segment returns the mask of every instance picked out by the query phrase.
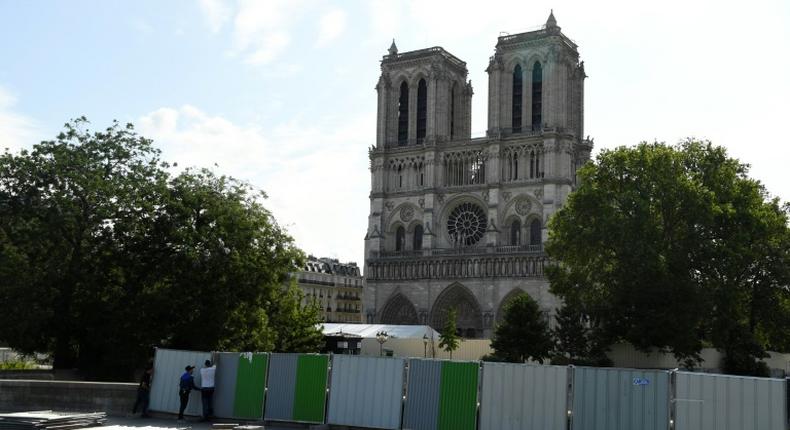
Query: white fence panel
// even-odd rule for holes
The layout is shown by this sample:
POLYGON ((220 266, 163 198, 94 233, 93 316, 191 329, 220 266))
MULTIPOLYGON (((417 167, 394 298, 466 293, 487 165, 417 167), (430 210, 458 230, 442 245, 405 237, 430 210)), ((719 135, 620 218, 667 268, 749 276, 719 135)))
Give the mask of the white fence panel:
POLYGON ((786 414, 787 398, 786 382, 781 379, 742 377, 727 375, 677 372, 675 376, 675 429, 681 430, 786 430, 787 420, 786 414))
POLYGON ((566 430, 567 421, 568 368, 557 366, 484 362, 483 366, 479 429, 487 430, 566 430))
MULTIPOLYGON (((200 352, 165 349, 156 349, 154 369, 150 398, 149 409, 162 412, 178 413, 180 403, 179 394, 179 383, 180 377, 184 372, 187 365, 195 366, 194 376, 196 385, 200 387, 200 374, 199 369, 205 361, 211 359, 211 354, 207 352, 200 352)), ((192 391, 185 415, 202 416, 202 405, 199 391, 192 391)))
POLYGON ((396 429, 400 427, 401 415, 402 391, 404 376, 405 360, 400 358, 387 358, 335 355, 332 358, 331 382, 329 402, 328 423, 331 424, 371 428, 396 429))

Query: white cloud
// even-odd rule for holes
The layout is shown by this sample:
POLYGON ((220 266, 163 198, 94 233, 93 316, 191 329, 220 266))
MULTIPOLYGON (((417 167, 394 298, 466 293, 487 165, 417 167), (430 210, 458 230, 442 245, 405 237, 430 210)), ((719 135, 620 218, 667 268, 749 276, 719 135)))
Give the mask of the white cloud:
POLYGON ((232 17, 232 11, 230 6, 225 0, 200 0, 199 6, 206 19, 211 31, 215 33, 219 32, 227 21, 232 17))
POLYGON ((0 152, 6 149, 15 151, 25 147, 29 147, 36 143, 41 134, 37 124, 33 119, 27 116, 17 113, 13 109, 16 104, 16 98, 7 90, 0 86, 0 152))
POLYGON ((291 40, 292 24, 299 15, 303 6, 303 2, 296 0, 242 0, 238 6, 234 20, 234 48, 230 51, 236 55, 244 56, 246 61, 253 64, 267 64, 279 56, 287 47, 291 40))
POLYGON ((321 47, 325 46, 341 35, 346 30, 347 17, 346 13, 340 9, 334 9, 322 16, 319 22, 319 33, 316 46, 321 47))
POLYGON ((178 162, 179 167, 207 167, 248 182, 270 195, 266 205, 272 211, 279 222, 286 227, 304 252, 344 259, 352 258, 361 264, 363 259, 361 243, 365 233, 369 182, 368 163, 366 151, 369 136, 374 133, 375 121, 373 114, 365 114, 339 124, 333 119, 327 118, 320 124, 307 126, 298 121, 290 121, 265 131, 257 126, 239 125, 220 116, 211 115, 193 106, 186 105, 179 108, 163 107, 143 116, 138 122, 141 134, 153 139, 158 147, 162 148, 164 161, 178 162))

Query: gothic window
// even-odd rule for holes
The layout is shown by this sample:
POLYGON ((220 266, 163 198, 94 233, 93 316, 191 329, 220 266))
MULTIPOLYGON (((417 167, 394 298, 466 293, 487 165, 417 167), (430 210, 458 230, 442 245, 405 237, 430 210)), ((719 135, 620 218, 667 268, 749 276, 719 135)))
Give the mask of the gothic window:
POLYGON ((418 182, 419 186, 424 186, 424 166, 421 162, 416 165, 416 167, 418 178, 418 182))
POLYGON ((448 233, 451 243, 456 246, 471 246, 478 242, 484 235, 487 225, 486 215, 483 209, 474 203, 462 203, 453 210, 449 216, 447 225, 448 233))
POLYGON ((521 225, 520 221, 517 219, 512 222, 510 232, 510 245, 519 245, 520 243, 521 225))
POLYGON ((421 225, 417 225, 414 230, 413 237, 413 248, 415 251, 420 250, 422 249, 423 233, 423 228, 421 225))
POLYGON ((427 117, 427 85, 424 79, 421 79, 418 84, 417 99, 417 139, 424 139, 426 135, 427 117))
POLYGON ((536 131, 541 129, 542 119, 542 68, 539 62, 534 63, 532 77, 532 103, 531 107, 532 113, 532 129, 536 131))
POLYGON ((530 245, 540 245, 542 241, 541 234, 541 223, 539 219, 534 219, 530 225, 530 245))
POLYGON ((404 145, 407 143, 408 135, 408 119, 409 113, 408 108, 409 100, 409 90, 407 82, 403 82, 400 87, 400 93, 398 107, 398 145, 404 145))
POLYGON ((401 226, 397 228, 396 233, 395 249, 398 253, 399 252, 403 251, 405 247, 405 231, 404 227, 401 226))
POLYGON ((537 165, 537 160, 536 155, 534 151, 530 151, 530 178, 534 178, 538 177, 536 169, 537 165))
POLYGON ((485 157, 482 151, 476 150, 445 154, 444 162, 444 171, 445 175, 444 180, 446 186, 485 184, 485 157))
POLYGON ((450 139, 454 138, 455 126, 456 97, 457 89, 457 83, 453 82, 451 91, 450 100, 451 104, 450 105, 450 139))
POLYGON ((520 65, 516 65, 513 72, 512 95, 512 127, 513 133, 520 133, 522 125, 522 115, 523 93, 523 82, 522 69, 520 65))
POLYGON ((398 179, 398 188, 402 188, 403 186, 403 181, 402 166, 399 165, 397 169, 398 179))
POLYGON ((507 160, 509 171, 509 175, 508 180, 518 180, 518 153, 514 151, 509 153, 507 160))

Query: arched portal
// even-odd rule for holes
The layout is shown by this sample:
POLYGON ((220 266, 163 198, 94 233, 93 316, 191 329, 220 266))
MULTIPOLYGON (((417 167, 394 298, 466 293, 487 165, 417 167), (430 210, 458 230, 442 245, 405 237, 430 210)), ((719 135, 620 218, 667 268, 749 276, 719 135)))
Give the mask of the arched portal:
POLYGON ((446 288, 439 296, 433 306, 431 313, 431 326, 436 330, 441 332, 446 322, 447 312, 450 308, 455 308, 457 312, 457 326, 458 332, 461 336, 469 338, 476 338, 481 336, 483 332, 483 324, 482 313, 479 305, 476 299, 468 289, 460 284, 456 283, 446 288))
POLYGON ((388 300, 381 313, 381 323, 384 324, 411 325, 419 324, 418 315, 414 306, 403 294, 397 293, 388 300))

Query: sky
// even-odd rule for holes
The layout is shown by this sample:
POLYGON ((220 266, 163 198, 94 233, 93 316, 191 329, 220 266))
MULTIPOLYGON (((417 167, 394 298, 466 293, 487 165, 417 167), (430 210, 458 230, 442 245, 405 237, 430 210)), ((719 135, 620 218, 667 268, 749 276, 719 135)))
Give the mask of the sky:
POLYGON ((773 195, 790 202, 790 143, 784 134, 790 118, 790 1, 784 0, 666 0, 659 2, 612 1, 314 0, 210 0, 44 1, 0 0, 0 147, 15 151, 54 137, 67 121, 85 114, 96 130, 108 126, 113 119, 134 123, 141 134, 154 140, 166 160, 184 166, 207 167, 248 182, 269 194, 265 204, 306 253, 362 263, 369 205, 370 178, 368 148, 375 143, 376 85, 380 61, 394 37, 401 52, 439 45, 465 61, 474 87, 472 135, 483 135, 487 126, 487 64, 499 34, 524 32, 544 24, 551 8, 563 32, 577 43, 587 74, 585 101, 585 133, 594 138, 595 151, 654 140, 675 143, 686 137, 708 138, 751 166, 751 175, 762 181, 773 195))

